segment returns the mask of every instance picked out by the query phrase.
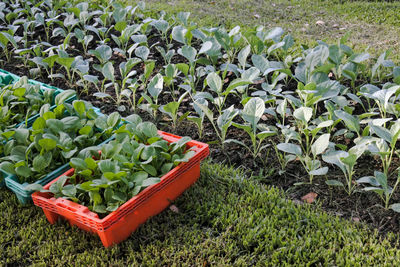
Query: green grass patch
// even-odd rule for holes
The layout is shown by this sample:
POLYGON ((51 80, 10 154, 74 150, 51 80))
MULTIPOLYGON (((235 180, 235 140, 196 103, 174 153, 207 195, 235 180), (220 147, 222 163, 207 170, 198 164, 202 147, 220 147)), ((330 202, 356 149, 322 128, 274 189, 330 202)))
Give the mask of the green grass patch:
MULTIPOLYGON (((344 1, 340 0, 332 1, 318 0, 274 0, 270 1, 248 0, 239 0, 235 1, 227 0, 146 0, 146 6, 154 12, 164 11, 169 12, 178 12, 182 11, 191 12, 194 20, 201 26, 209 26, 224 25, 228 28, 232 28, 237 25, 247 28, 262 25, 268 28, 279 26, 290 32, 302 43, 309 45, 315 44, 317 40, 323 40, 333 44, 347 33, 350 33, 350 43, 359 51, 367 49, 370 53, 377 55, 388 49, 393 49, 394 59, 399 63, 400 45, 399 47, 400 32, 399 28, 400 2, 387 2, 377 1, 373 2, 363 1, 344 1), (316 21, 323 21, 324 25, 318 25, 316 21)), ((138 1, 124 0, 129 3, 138 1)))
POLYGON ((141 227, 126 241, 109 249, 104 248, 97 237, 70 226, 63 221, 50 226, 39 208, 19 206, 14 195, 4 189, 0 191, 0 209, 3 213, 0 217, 0 262, 5 265, 92 265, 110 265, 123 266, 128 264, 150 266, 172 265, 199 266, 205 264, 222 266, 261 265, 305 265, 309 264, 322 265, 385 265, 398 266, 400 255, 400 250, 396 249, 397 237, 391 233, 385 240, 361 224, 357 225, 330 215, 310 205, 298 205, 285 199, 280 190, 263 186, 245 178, 240 171, 206 162, 202 167, 200 180, 174 203, 179 208, 179 213, 167 210, 151 219, 141 227))

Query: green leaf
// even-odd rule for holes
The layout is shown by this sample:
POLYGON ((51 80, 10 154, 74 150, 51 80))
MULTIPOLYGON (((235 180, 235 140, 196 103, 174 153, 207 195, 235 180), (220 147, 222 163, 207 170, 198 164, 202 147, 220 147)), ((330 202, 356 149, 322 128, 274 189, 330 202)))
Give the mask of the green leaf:
POLYGON ((141 164, 141 166, 143 169, 145 171, 151 175, 149 176, 157 176, 157 171, 152 165, 148 164, 141 164))
POLYGON ((57 142, 54 140, 49 138, 45 138, 40 140, 38 141, 40 142, 38 142, 41 147, 47 151, 53 150, 57 145, 57 142))
POLYGON ((74 185, 70 184, 65 186, 64 186, 61 192, 65 195, 71 197, 75 197, 75 196, 77 192, 76 187, 74 185))
POLYGON ((312 144, 311 149, 313 155, 316 156, 323 153, 328 147, 329 144, 330 134, 323 134, 312 144))
POLYGON ((181 49, 181 54, 191 63, 193 63, 195 61, 197 53, 196 49, 190 46, 183 46, 181 49))
POLYGON ((70 161, 70 166, 73 168, 80 170, 85 170, 88 166, 85 160, 84 160, 80 158, 71 158, 70 161))
POLYGON ((80 129, 79 132, 80 135, 89 135, 92 131, 92 127, 88 125, 86 125, 86 126, 80 129))
POLYGON ((359 119, 357 117, 353 116, 348 113, 341 110, 340 110, 333 111, 337 117, 343 120, 345 124, 348 129, 357 133, 359 133, 360 129, 359 119))
POLYGON ((352 167, 356 164, 357 156, 358 155, 353 154, 349 154, 349 156, 347 157, 340 158, 341 161, 348 166, 352 167))
POLYGON ((9 162, 1 162, 0 165, 0 170, 9 174, 16 174, 15 167, 14 169, 14 164, 13 164, 9 162))
POLYGON ((377 135, 381 138, 383 139, 390 144, 392 141, 392 136, 389 130, 380 126, 372 125, 370 125, 370 129, 377 135))
POLYGON ((20 166, 16 168, 15 167, 15 171, 18 176, 21 176, 27 178, 31 176, 32 174, 32 172, 30 168, 26 166, 20 166))
POLYGON ((66 100, 76 95, 76 92, 73 90, 66 90, 62 92, 55 97, 55 103, 56 105, 60 105, 64 103, 65 103, 66 100))
POLYGON ((400 203, 395 203, 391 205, 390 204, 390 209, 391 209, 396 212, 399 213, 400 213, 400 203))
POLYGON ((114 112, 110 114, 107 119, 107 123, 109 127, 115 128, 119 123, 121 119, 121 117, 119 113, 118 112, 114 112))
POLYGON ((243 111, 242 111, 241 115, 245 121, 251 124, 253 129, 255 130, 259 121, 264 113, 265 109, 265 105, 264 101, 260 98, 258 97, 254 97, 249 100, 244 107, 243 111))
POLYGON ((302 121, 306 123, 311 119, 313 113, 313 109, 309 107, 301 107, 297 109, 296 109, 293 114, 295 118, 302 121))
POLYGON ((73 61, 74 63, 75 58, 69 58, 57 57, 56 62, 61 65, 67 67, 65 68, 70 69, 72 65, 73 61))
POLYGON ((325 183, 329 186, 339 186, 344 187, 344 184, 341 182, 337 180, 327 180, 325 183))
POLYGON ((40 173, 50 165, 52 158, 52 154, 49 152, 42 155, 37 155, 33 160, 32 164, 35 171, 40 173))
POLYGON ((148 122, 141 122, 137 127, 137 131, 139 131, 141 132, 149 138, 156 137, 158 136, 158 132, 157 128, 154 123, 148 122))
POLYGON ((287 143, 281 143, 277 145, 277 148, 282 151, 288 153, 293 154, 299 156, 303 155, 302 154, 302 150, 300 146, 295 144, 287 143))
POLYGON ((86 109, 85 103, 83 101, 79 100, 73 102, 73 106, 76 112, 81 116, 85 113, 86 109))
POLYGON ((34 122, 32 126, 32 129, 35 130, 35 131, 44 129, 46 126, 46 120, 42 117, 38 117, 40 118, 37 118, 34 122))
POLYGON ((102 73, 105 78, 105 79, 109 80, 113 82, 115 81, 115 74, 113 64, 111 62, 107 62, 102 68, 102 73))
POLYGON ((119 169, 116 162, 109 159, 105 160, 101 160, 98 164, 98 166, 101 172, 104 173, 109 172, 116 173, 119 169))
POLYGON ((323 162, 324 161, 328 163, 333 164, 340 168, 344 173, 346 172, 346 168, 344 164, 341 160, 341 158, 345 158, 349 156, 349 153, 348 153, 344 151, 333 151, 326 154, 322 155, 323 162))
POLYGON ((320 168, 313 170, 308 173, 311 175, 315 175, 317 176, 322 175, 326 175, 329 169, 328 167, 323 167, 321 168, 320 168))
POLYGON ((187 31, 184 27, 179 25, 180 26, 175 26, 172 30, 172 31, 171 35, 174 40, 183 44, 186 44, 186 35, 187 31))
POLYGON ((94 170, 97 168, 97 164, 95 160, 92 158, 85 158, 84 160, 86 164, 89 169, 94 170))
POLYGON ((222 81, 218 74, 217 74, 214 72, 208 74, 206 80, 207 80, 207 84, 214 92, 219 93, 222 91, 222 81))
POLYGON ((144 61, 146 61, 150 53, 150 50, 145 46, 141 46, 135 49, 135 55, 140 58, 144 61))
POLYGON ((145 180, 144 180, 141 186, 143 187, 147 187, 160 182, 161 181, 160 178, 156 178, 152 177, 153 178, 149 178, 145 180))
POLYGON ((118 191, 114 191, 114 195, 111 197, 115 200, 123 202, 126 202, 127 198, 127 195, 123 192, 118 191))

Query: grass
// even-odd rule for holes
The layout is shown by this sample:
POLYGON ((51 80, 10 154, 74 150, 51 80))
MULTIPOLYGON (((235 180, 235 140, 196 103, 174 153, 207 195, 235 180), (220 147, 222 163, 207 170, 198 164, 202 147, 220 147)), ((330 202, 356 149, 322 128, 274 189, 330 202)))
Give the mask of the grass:
POLYGON ((203 163, 200 180, 179 198, 175 203, 179 210, 178 214, 168 209, 141 226, 127 241, 106 250, 97 237, 61 222, 54 225, 48 224, 41 210, 35 207, 22 207, 18 205, 16 197, 7 190, 0 190, 0 209, 3 213, 0 217, 0 265, 74 266, 91 265, 123 266, 127 265, 162 266, 187 265, 194 266, 215 265, 219 266, 278 265, 348 265, 352 266, 377 265, 398 266, 400 257, 400 250, 396 249, 398 236, 391 234, 384 239, 361 224, 355 224, 332 216, 310 205, 299 205, 284 199, 280 190, 263 186, 245 178, 240 171, 218 165, 203 163))
POLYGON ((399 44, 400 36, 400 2, 385 2, 379 1, 373 2, 333 0, 273 0, 269 1, 257 0, 146 0, 146 6, 155 12, 163 10, 173 12, 187 11, 192 13, 194 20, 201 25, 206 26, 224 25, 228 28, 238 25, 245 27, 252 27, 256 25, 262 25, 269 28, 279 26, 290 32, 304 44, 314 44, 316 40, 322 40, 332 43, 336 43, 338 39, 347 33, 351 34, 349 41, 358 51, 366 50, 375 55, 389 49, 393 49, 394 60, 400 62, 400 48, 399 44), (316 21, 323 21, 324 25, 318 25, 316 21))

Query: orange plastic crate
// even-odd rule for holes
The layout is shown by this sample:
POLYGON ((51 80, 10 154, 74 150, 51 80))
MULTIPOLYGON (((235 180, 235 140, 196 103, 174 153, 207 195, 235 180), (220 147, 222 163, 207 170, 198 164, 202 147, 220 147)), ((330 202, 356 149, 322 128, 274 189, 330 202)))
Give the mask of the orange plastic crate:
MULTIPOLYGON (((188 162, 180 164, 162 177, 160 182, 148 187, 122 205, 115 211, 111 213, 102 219, 96 213, 92 212, 86 207, 63 198, 56 199, 49 193, 35 192, 32 196, 34 204, 42 208, 49 222, 53 224, 60 218, 66 219, 71 225, 75 225, 84 230, 97 234, 105 247, 119 243, 127 238, 143 223, 152 216, 156 215, 168 207, 171 203, 197 180, 200 175, 200 162, 209 155, 209 145, 192 140, 188 143, 188 147, 195 151, 195 155, 188 162)), ((174 142, 182 138, 159 130, 159 134, 166 140, 170 142, 174 142)), ((74 169, 70 169, 62 175, 70 176, 74 173, 74 169)), ((47 184, 44 188, 49 189, 50 185, 58 180, 58 178, 47 184)))

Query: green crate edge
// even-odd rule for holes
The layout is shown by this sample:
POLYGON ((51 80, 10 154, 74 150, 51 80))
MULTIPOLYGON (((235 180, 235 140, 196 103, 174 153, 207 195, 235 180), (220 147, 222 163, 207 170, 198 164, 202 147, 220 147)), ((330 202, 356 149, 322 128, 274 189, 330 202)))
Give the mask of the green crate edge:
MULTIPOLYGON (((24 183, 22 184, 18 182, 18 178, 16 175, 8 174, 5 179, 5 183, 7 188, 9 189, 17 196, 18 200, 22 205, 26 205, 31 203, 32 201, 31 195, 34 191, 25 190, 25 187, 30 184, 28 183, 24 183)), ((37 181, 32 184, 39 184, 43 186, 44 185, 49 182, 63 173, 69 168, 70 168, 69 164, 67 163, 58 168, 50 173, 40 180, 37 181)))
MULTIPOLYGON (((26 205, 32 203, 32 199, 31 196, 34 191, 25 190, 25 187, 30 183, 22 183, 24 184, 19 183, 18 179, 16 175, 6 173, 2 171, 0 171, 6 175, 4 179, 6 187, 12 191, 17 197, 19 201, 22 205, 26 205)), ((67 163, 52 171, 42 179, 35 182, 32 184, 39 184, 43 186, 55 179, 72 167, 67 163)), ((114 135, 98 145, 101 146, 109 142, 114 139, 114 135)))
POLYGON ((0 77, 7 77, 7 76, 11 78, 11 81, 8 83, 4 83, 7 84, 12 84, 20 79, 20 77, 7 71, 0 69, 0 77))
POLYGON ((7 187, 6 186, 5 181, 5 177, 6 179, 7 174, 0 170, 0 172, 3 177, 1 181, 0 182, 0 189, 3 188, 7 187))

